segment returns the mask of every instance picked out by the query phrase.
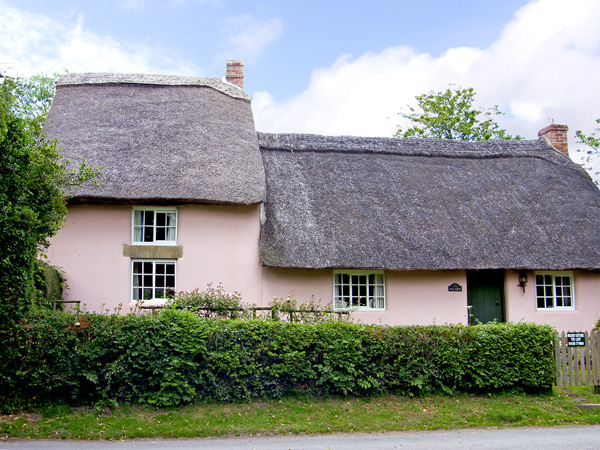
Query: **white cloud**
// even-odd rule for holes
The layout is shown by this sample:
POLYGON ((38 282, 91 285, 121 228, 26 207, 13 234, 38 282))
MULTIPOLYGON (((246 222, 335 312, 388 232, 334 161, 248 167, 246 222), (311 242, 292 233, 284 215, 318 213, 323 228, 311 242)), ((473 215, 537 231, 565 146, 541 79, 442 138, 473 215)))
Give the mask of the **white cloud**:
POLYGON ((187 3, 206 4, 214 6, 220 4, 223 0, 151 0, 120 0, 118 4, 119 7, 124 10, 137 12, 145 9, 148 7, 153 6, 161 8, 167 6, 175 8, 183 6, 187 3))
POLYGON ((67 70, 74 72, 128 72, 149 73, 154 72, 193 75, 199 75, 200 69, 177 58, 171 52, 143 44, 126 43, 118 42, 110 36, 100 36, 87 30, 84 24, 84 16, 80 15, 74 23, 64 25, 43 15, 27 13, 7 6, 0 1, 0 8, 4 9, 0 17, 0 67, 9 67, 19 74, 30 75, 41 72, 51 72, 67 70))
POLYGON ((575 147, 574 131, 580 129, 589 132, 594 128, 596 118, 600 116, 600 92, 598 88, 600 32, 596 21, 600 14, 600 3, 596 0, 578 0, 566 3, 562 0, 534 0, 518 10, 494 43, 487 48, 450 48, 438 57, 404 46, 389 48, 377 54, 368 53, 356 58, 345 55, 338 58, 332 66, 315 70, 307 88, 293 99, 275 100, 266 92, 255 92, 253 104, 257 128, 262 131, 392 136, 400 119, 397 113, 408 104, 416 104, 414 96, 432 90, 443 90, 451 83, 464 87, 473 87, 478 94, 477 101, 481 107, 497 106, 508 114, 497 121, 512 134, 519 134, 529 139, 537 138, 537 131, 546 125, 549 119, 569 125, 571 148, 575 147))
POLYGON ((266 48, 278 39, 283 33, 283 24, 281 20, 276 18, 261 22, 250 16, 231 17, 225 25, 224 30, 226 35, 225 50, 218 60, 229 59, 241 59, 248 63, 252 63, 256 61, 266 48))
POLYGON ((119 5, 120 8, 124 10, 131 11, 138 11, 144 9, 148 3, 148 0, 123 0, 119 5))

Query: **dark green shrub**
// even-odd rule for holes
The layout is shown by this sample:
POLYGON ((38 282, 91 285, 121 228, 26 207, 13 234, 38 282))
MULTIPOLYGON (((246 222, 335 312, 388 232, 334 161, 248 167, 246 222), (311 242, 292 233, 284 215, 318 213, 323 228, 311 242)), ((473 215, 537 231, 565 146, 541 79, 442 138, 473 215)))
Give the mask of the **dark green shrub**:
POLYGON ((538 325, 530 323, 492 323, 473 327, 476 332, 476 338, 472 344, 473 357, 467 363, 466 381, 469 388, 487 392, 515 388, 533 392, 541 392, 550 390, 555 380, 556 367, 553 355, 553 348, 551 344, 555 336, 555 332, 553 328, 547 325, 538 325))
POLYGON ((36 303, 40 306, 52 309, 59 307, 62 310, 62 305, 54 303, 57 300, 63 300, 63 291, 66 285, 63 273, 59 268, 51 265, 44 261, 37 260, 36 268, 37 272, 36 287, 40 294, 40 298, 36 303))
POLYGON ((257 398, 278 398, 295 394, 364 396, 387 392, 408 395, 420 395, 430 392, 490 392, 504 390, 539 392, 552 388, 555 371, 552 349, 554 332, 549 326, 529 324, 491 324, 469 327, 460 325, 391 327, 328 321, 316 324, 305 324, 282 321, 203 319, 190 311, 168 310, 161 313, 128 316, 88 314, 76 316, 61 312, 40 311, 21 323, 13 332, 10 343, 17 356, 4 364, 5 374, 0 383, 0 396, 4 409, 48 402, 86 403, 97 402, 141 402, 159 406, 172 406, 203 399, 227 401, 257 398))

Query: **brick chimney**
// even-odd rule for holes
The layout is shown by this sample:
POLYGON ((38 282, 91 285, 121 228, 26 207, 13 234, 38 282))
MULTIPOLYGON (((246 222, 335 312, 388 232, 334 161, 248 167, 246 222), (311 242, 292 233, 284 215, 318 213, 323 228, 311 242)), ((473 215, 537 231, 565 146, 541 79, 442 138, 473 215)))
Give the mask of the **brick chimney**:
POLYGON ((567 138, 568 126, 564 125, 554 124, 550 124, 538 132, 538 137, 548 139, 551 145, 561 152, 568 155, 568 145, 567 138))
POLYGON ((244 86, 243 61, 239 60, 227 60, 226 81, 238 87, 243 90, 244 86))

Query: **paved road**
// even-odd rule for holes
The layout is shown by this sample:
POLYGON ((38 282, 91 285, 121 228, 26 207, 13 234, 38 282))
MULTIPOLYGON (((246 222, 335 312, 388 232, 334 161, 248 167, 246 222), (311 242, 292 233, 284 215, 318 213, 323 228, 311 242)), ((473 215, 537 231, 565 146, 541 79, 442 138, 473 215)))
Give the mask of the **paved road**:
POLYGON ((0 450, 34 449, 55 450, 81 449, 86 450, 133 450, 150 449, 187 450, 192 449, 215 450, 335 450, 408 449, 463 450, 478 449, 577 450, 600 449, 600 426, 564 426, 548 428, 516 428, 461 430, 424 432, 397 432, 364 434, 360 433, 305 436, 285 436, 175 440, 82 441, 30 440, 18 440, 0 441, 0 450))

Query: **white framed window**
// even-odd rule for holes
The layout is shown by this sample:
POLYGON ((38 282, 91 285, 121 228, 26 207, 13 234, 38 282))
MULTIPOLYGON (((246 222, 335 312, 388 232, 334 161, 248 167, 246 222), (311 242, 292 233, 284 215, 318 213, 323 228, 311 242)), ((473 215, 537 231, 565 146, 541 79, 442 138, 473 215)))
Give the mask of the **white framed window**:
POLYGON ((132 210, 132 241, 134 244, 155 245, 176 245, 177 223, 177 210, 173 208, 137 207, 132 210))
POLYGON ((535 274, 536 280, 536 295, 537 309, 545 310, 549 309, 570 310, 574 310, 574 300, 573 277, 572 273, 566 272, 540 272, 535 274))
POLYGON ((383 271, 334 271, 334 309, 385 310, 385 296, 384 275, 383 271))
POLYGON ((174 260, 132 260, 132 301, 162 300, 170 298, 175 291, 176 283, 176 264, 174 260))

